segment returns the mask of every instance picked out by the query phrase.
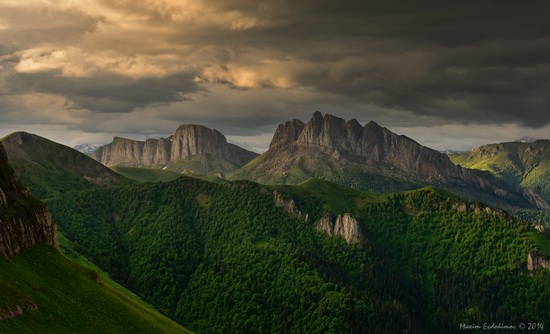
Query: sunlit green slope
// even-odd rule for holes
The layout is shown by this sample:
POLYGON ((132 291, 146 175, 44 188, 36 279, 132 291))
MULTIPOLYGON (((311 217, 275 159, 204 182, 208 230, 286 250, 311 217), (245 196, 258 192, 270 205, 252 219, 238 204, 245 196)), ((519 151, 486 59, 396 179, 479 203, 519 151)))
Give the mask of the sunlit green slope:
POLYGON ((548 202, 550 203, 550 140, 538 140, 532 143, 511 142, 505 143, 485 145, 468 152, 448 155, 453 162, 464 167, 489 171, 506 181, 510 185, 515 187, 520 186, 525 188, 529 188, 536 192, 548 202))
POLYGON ((0 321, 0 333, 180 333, 188 332, 183 328, 146 305, 126 290, 120 288, 116 289, 111 283, 100 278, 97 272, 80 266, 64 257, 55 249, 42 245, 35 245, 13 259, 0 258, 0 316, 8 310, 15 310, 19 307, 24 312, 22 316, 0 321))

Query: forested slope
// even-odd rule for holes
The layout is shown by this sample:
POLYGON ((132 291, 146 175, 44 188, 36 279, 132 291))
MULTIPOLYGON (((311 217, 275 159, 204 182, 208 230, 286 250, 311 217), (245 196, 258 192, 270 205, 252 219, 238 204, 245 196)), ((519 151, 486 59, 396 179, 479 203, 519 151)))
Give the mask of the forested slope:
POLYGON ((187 327, 198 332, 401 332, 405 330, 417 332, 459 332, 459 324, 493 322, 516 323, 550 318, 550 271, 544 267, 527 272, 527 254, 548 257, 547 238, 540 237, 532 226, 478 203, 468 203, 445 192, 432 188, 396 194, 376 195, 333 185, 324 181, 311 180, 299 186, 277 186, 277 196, 272 188, 245 181, 217 184, 190 178, 182 178, 173 182, 139 185, 75 193, 47 202, 62 231, 77 244, 77 249, 130 288, 187 327), (334 218, 346 212, 358 220, 358 227, 365 241, 363 246, 348 244, 342 237, 331 237, 319 231, 318 221, 325 216, 334 218))

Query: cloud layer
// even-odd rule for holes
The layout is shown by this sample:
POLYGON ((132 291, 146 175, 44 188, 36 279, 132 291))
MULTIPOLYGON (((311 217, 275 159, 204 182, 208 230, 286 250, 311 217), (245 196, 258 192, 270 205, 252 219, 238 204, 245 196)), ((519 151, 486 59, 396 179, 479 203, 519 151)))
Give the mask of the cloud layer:
MULTIPOLYGON (((315 109, 365 121, 375 119, 383 125, 397 129, 486 127, 494 137, 502 128, 511 127, 522 133, 540 133, 550 129, 550 22, 546 17, 550 7, 547 1, 410 1, 347 1, 343 4, 326 0, 203 1, 149 0, 130 1, 88 0, 4 0, 0 5, 0 121, 6 129, 8 124, 57 124, 60 128, 91 133, 125 133, 136 135, 168 133, 180 123, 202 123, 215 127, 229 135, 262 139, 278 123, 291 118, 307 119, 315 109)), ((249 143, 250 148, 263 146, 249 143)))

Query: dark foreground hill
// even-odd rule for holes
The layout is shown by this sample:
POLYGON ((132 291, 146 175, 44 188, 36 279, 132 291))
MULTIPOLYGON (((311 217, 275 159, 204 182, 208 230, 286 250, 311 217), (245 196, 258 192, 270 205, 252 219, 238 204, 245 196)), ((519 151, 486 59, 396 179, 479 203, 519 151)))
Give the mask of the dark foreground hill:
POLYGON ((59 253, 57 227, 53 222, 49 212, 41 202, 33 198, 16 177, 13 169, 8 165, 5 151, 0 143, 0 333, 187 333, 185 329, 160 314, 123 289, 116 289, 109 283, 101 279, 97 272, 82 267, 70 261, 59 253))
POLYGON ((47 201, 62 231, 76 244, 76 248, 133 290, 179 322, 198 332, 293 332, 324 333, 328 332, 383 333, 409 332, 460 333, 460 323, 473 324, 491 322, 512 324, 550 318, 550 273, 549 268, 550 241, 532 226, 479 203, 467 202, 446 192, 431 188, 396 194, 371 194, 318 180, 310 180, 298 186, 264 186, 246 181, 217 184, 190 178, 182 178, 175 181, 72 193, 65 197, 47 201))
POLYGON ((43 199, 74 190, 80 190, 92 187, 104 187, 131 183, 128 180, 86 155, 64 145, 59 144, 39 136, 23 132, 17 132, 1 139, 1 143, 5 149, 9 160, 17 175, 36 197, 43 199))

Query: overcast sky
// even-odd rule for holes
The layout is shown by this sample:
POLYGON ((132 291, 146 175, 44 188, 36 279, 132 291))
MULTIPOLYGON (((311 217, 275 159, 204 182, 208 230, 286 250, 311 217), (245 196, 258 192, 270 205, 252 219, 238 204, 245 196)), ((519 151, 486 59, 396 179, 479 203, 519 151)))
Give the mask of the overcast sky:
POLYGON ((234 0, 0 0, 0 137, 15 131, 28 131, 71 146, 82 143, 107 143, 116 135, 137 139, 170 135, 181 123, 200 124, 222 131, 230 141, 260 152, 266 149, 277 124, 295 118, 307 121, 316 110, 348 119, 355 118, 363 124, 371 120, 434 149, 468 149, 485 143, 514 140, 522 136, 550 138, 550 1, 430 0, 426 1, 234 0))

